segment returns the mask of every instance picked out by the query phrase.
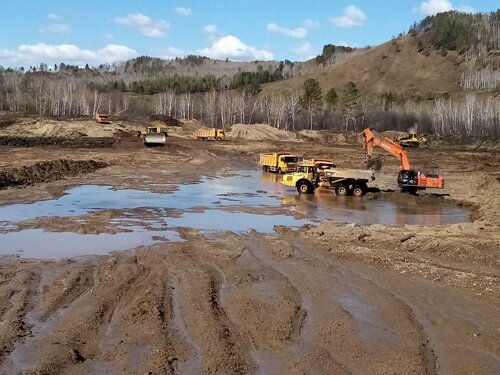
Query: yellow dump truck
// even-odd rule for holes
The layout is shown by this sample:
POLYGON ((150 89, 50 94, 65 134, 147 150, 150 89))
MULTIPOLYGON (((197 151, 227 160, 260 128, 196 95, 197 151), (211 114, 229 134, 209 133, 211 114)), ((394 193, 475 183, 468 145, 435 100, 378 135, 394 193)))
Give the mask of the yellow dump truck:
POLYGON ((221 129, 200 129, 195 132, 195 137, 199 140, 216 140, 221 141, 225 139, 225 131, 221 129))
POLYGON ((298 156, 288 153, 271 153, 269 154, 260 154, 260 164, 265 172, 287 173, 295 171, 297 164, 298 156))
POLYGON ((314 193, 315 189, 322 187, 334 190, 337 196, 342 196, 353 195, 357 197, 363 196, 367 189, 367 183, 372 182, 375 178, 374 172, 370 170, 366 170, 331 168, 319 169, 317 165, 309 160, 305 160, 297 166, 297 171, 293 173, 287 174, 282 177, 281 184, 292 187, 296 187, 299 193, 304 194, 309 194, 314 193))
POLYGON ((112 121, 109 119, 109 115, 100 113, 96 113, 95 118, 95 119, 97 123, 106 124, 112 124, 112 121))

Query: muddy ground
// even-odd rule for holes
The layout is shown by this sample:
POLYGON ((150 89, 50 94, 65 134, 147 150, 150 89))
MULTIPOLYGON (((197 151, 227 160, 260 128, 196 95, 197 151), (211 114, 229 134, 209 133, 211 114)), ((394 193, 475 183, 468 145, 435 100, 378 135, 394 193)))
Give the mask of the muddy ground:
MULTIPOLYGON (((449 374, 494 374, 500 372, 500 230, 499 198, 500 160, 499 152, 458 148, 452 145, 411 150, 414 165, 440 169, 446 180, 446 189, 433 196, 412 197, 397 192, 396 179, 399 164, 388 155, 370 194, 362 199, 389 199, 411 205, 447 203, 471 208, 473 222, 429 227, 339 224, 329 221, 295 230, 277 226, 274 233, 219 233, 208 238, 190 227, 182 230, 183 243, 167 242, 102 256, 89 256, 72 259, 40 260, 8 256, 0 261, 0 372, 44 374, 127 373, 208 373, 449 374)), ((125 137, 104 148, 68 147, 61 145, 22 147, 0 146, 0 171, 62 160, 91 161, 108 165, 89 174, 69 173, 62 179, 0 190, 0 205, 54 198, 73 185, 92 184, 165 192, 174 190, 178 184, 195 182, 201 177, 256 167, 257 153, 286 149, 306 156, 331 157, 340 167, 364 167, 364 154, 360 143, 341 144, 308 140, 292 142, 234 140, 215 143, 172 137, 165 148, 145 149, 137 138, 125 137)), ((87 215, 85 227, 90 232, 107 231, 113 212, 87 215)), ((77 231, 82 228, 63 220, 38 220, 35 226, 54 231, 77 231)))

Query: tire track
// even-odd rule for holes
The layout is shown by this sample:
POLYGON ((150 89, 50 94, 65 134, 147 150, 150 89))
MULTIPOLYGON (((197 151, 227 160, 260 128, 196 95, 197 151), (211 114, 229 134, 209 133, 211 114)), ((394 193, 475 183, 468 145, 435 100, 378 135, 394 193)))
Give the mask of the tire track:
MULTIPOLYGON (((396 302, 402 310, 408 319, 414 326, 419 337, 417 341, 419 342, 419 354, 422 358, 422 363, 426 374, 431 375, 437 374, 437 359, 435 351, 432 346, 431 336, 427 332, 421 320, 425 319, 421 315, 416 313, 412 307, 400 297, 389 290, 385 287, 367 278, 362 274, 345 268, 341 271, 345 274, 350 273, 360 280, 373 286, 377 293, 381 291, 396 302)), ((325 256, 309 251, 307 246, 297 246, 300 252, 319 261, 324 262, 337 269, 339 268, 339 264, 325 256)), ((354 277, 350 276, 351 280, 354 277)))

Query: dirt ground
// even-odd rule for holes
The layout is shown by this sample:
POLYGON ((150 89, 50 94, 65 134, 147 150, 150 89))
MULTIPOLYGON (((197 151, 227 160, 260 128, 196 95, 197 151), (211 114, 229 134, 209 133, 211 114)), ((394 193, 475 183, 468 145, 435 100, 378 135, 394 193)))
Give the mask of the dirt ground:
MULTIPOLYGON (((0 258, 0 372, 12 374, 115 374, 228 373, 423 374, 498 374, 500 370, 500 220, 499 206, 500 155, 497 151, 479 150, 454 144, 410 150, 415 167, 438 168, 446 180, 446 188, 438 194, 415 197, 397 192, 396 179, 399 163, 388 155, 370 193, 362 199, 388 199, 414 205, 447 203, 471 208, 472 223, 431 226, 399 225, 395 226, 342 224, 328 221, 294 230, 277 226, 273 234, 225 232, 208 237, 191 228, 182 229, 183 242, 166 242, 101 256, 89 256, 71 259, 41 260, 7 256, 0 258)), ((70 187, 88 183, 161 192, 173 191, 177 185, 199 181, 200 177, 228 173, 243 168, 257 168, 258 153, 285 150, 309 157, 331 157, 341 167, 364 168, 364 153, 355 136, 345 135, 340 143, 338 136, 302 134, 286 141, 232 138, 224 142, 200 142, 184 137, 169 136, 167 147, 148 149, 122 129, 115 141, 103 147, 52 145, 0 146, 0 172, 64 160, 108 167, 58 174, 0 190, 0 205, 56 198, 70 187)), ((86 228, 92 232, 107 231, 113 211, 87 216, 86 228)), ((62 219, 36 223, 54 230, 77 231, 82 229, 62 219)))

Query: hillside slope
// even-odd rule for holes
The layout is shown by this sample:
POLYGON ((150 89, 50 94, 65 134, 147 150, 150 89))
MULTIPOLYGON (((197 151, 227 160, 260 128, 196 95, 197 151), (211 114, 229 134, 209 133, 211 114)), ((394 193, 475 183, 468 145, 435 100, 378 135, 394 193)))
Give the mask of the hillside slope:
POLYGON ((306 78, 313 78, 319 80, 323 93, 333 86, 339 92, 350 81, 355 82, 363 95, 379 95, 390 92, 410 98, 429 98, 436 94, 451 93, 462 91, 459 81, 463 70, 464 56, 452 51, 442 52, 431 47, 428 33, 423 33, 416 35, 406 35, 381 45, 369 49, 350 58, 340 62, 304 76, 283 81, 275 82, 263 85, 263 94, 278 91, 292 91, 300 88, 306 78))

